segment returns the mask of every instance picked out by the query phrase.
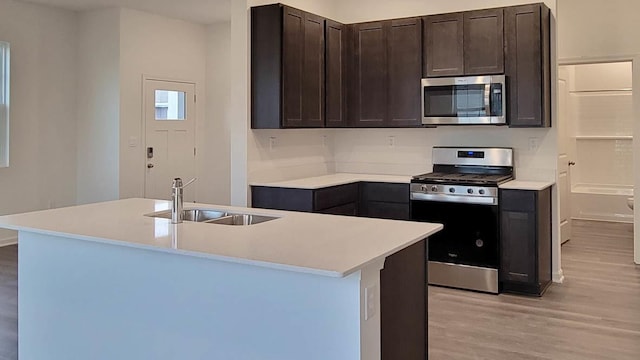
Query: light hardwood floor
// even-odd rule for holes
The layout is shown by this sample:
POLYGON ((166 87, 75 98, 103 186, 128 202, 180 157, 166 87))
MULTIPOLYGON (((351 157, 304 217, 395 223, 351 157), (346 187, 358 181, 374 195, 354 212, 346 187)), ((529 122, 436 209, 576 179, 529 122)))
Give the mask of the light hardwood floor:
MULTIPOLYGON (((429 287, 429 356, 431 360, 452 359, 528 360, 533 359, 574 360, 607 359, 640 359, 640 267, 633 264, 632 225, 575 221, 573 239, 563 247, 562 260, 566 279, 563 285, 552 285, 543 298, 534 298, 506 295, 497 296, 435 287, 429 287)), ((0 248, 0 360, 17 360, 17 246, 0 248)))
POLYGON ((499 359, 519 360, 538 359, 571 360, 608 359, 640 359, 640 267, 633 263, 632 225, 579 221, 574 221, 572 240, 564 245, 562 251, 562 265, 566 281, 561 285, 553 284, 541 299, 507 295, 488 295, 433 287, 429 288, 429 355, 430 360, 447 359, 499 359))

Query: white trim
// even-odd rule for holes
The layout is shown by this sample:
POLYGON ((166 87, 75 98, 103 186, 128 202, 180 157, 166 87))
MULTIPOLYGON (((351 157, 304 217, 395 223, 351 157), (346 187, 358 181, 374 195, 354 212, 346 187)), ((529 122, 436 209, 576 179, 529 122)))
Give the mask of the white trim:
POLYGON ((553 273, 553 277, 552 281, 555 283, 562 284, 564 281, 565 276, 564 278, 563 270, 561 269, 557 272, 553 273))
POLYGON ((18 240, 17 236, 13 236, 15 237, 4 238, 6 239, 0 239, 0 247, 4 247, 17 244, 18 242, 18 240))

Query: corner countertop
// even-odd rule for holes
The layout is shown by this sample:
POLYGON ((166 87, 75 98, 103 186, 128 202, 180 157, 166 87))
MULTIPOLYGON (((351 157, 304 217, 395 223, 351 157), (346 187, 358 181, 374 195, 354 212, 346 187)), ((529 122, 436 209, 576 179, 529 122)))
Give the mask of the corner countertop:
POLYGON ((252 182, 250 186, 277 187, 284 188, 307 189, 311 190, 340 185, 358 182, 375 182, 396 183, 409 184, 411 180, 412 176, 408 175, 388 175, 366 174, 337 173, 334 174, 276 182, 252 182))
POLYGON ((376 261, 395 253, 441 230, 441 224, 363 218, 353 217, 199 204, 185 204, 185 208, 206 208, 226 211, 279 217, 277 219, 249 226, 236 226, 188 222, 180 224, 171 224, 169 219, 148 217, 144 214, 170 209, 169 201, 142 199, 127 199, 114 201, 0 217, 0 228, 73 238, 83 240, 204 258, 332 277, 345 277, 376 261))
POLYGON ((529 181, 513 180, 500 185, 499 186, 500 189, 526 190, 536 191, 540 191, 552 186, 556 183, 555 182, 549 181, 529 181))

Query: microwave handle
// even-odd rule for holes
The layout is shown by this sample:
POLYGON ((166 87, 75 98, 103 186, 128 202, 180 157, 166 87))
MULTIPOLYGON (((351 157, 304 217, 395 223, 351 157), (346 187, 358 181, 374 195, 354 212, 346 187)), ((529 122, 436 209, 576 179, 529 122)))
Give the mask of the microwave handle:
POLYGON ((487 118, 491 116, 491 84, 485 84, 484 97, 484 107, 487 118))

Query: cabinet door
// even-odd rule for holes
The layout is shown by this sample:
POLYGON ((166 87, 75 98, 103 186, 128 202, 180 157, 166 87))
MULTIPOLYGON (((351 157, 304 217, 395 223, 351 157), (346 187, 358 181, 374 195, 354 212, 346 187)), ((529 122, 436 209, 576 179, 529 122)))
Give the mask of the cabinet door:
POLYGON ((450 76, 458 76, 464 74, 463 35, 463 13, 451 13, 453 14, 432 15, 424 18, 424 36, 425 42, 423 58, 424 60, 423 75, 427 77, 450 76))
POLYGON ((347 126, 346 109, 346 72, 347 66, 346 59, 347 55, 346 52, 347 26, 330 20, 326 20, 326 125, 328 127, 343 127, 347 126))
POLYGON ((351 120, 351 125, 357 127, 384 127, 387 116, 388 80, 387 82, 388 68, 386 39, 385 22, 373 22, 354 25, 353 30, 354 65, 350 107, 352 107, 351 120))
POLYGON ((305 12, 304 21, 304 46, 302 75, 302 109, 303 121, 301 125, 305 127, 324 127, 325 117, 324 118, 325 106, 325 22, 324 18, 305 12))
POLYGON ((283 127, 303 127, 302 96, 303 66, 304 60, 302 55, 304 50, 304 13, 296 9, 284 7, 283 24, 283 95, 282 104, 283 110, 282 115, 283 127))
POLYGON ((466 75, 500 74, 504 73, 504 51, 503 26, 504 22, 502 9, 490 9, 486 10, 473 11, 464 13, 464 66, 466 75))
POLYGON ((421 126, 421 103, 420 99, 422 70, 422 27, 420 18, 393 20, 390 27, 388 42, 389 73, 388 86, 389 114, 387 126, 392 127, 421 126))
POLYGON ((550 126, 550 68, 549 45, 549 20, 548 9, 540 5, 527 5, 505 8, 506 50, 506 74, 508 78, 509 108, 509 126, 514 127, 543 127, 550 126))
POLYGON ((535 213, 531 212, 509 211, 501 211, 501 268, 500 275, 501 281, 528 283, 534 283, 537 281, 536 276, 536 230, 535 213))
POLYGON ((283 30, 283 127, 324 127, 324 19, 315 15, 284 6, 283 30))

